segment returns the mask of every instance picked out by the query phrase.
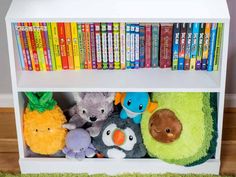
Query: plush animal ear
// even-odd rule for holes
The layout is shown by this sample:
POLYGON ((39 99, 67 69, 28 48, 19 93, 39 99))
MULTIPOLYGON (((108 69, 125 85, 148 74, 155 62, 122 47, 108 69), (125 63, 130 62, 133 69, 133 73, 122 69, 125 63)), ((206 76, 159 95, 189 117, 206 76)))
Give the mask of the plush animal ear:
POLYGON ((74 101, 77 103, 81 102, 83 99, 86 93, 82 92, 81 93, 79 92, 73 92, 74 101))
POLYGON ((121 101, 122 93, 121 92, 117 92, 115 96, 115 103, 113 104, 118 105, 121 101))
POLYGON ((149 102, 147 110, 148 110, 148 112, 152 113, 158 106, 158 104, 154 102, 149 102))
POLYGON ((113 92, 109 92, 108 91, 106 100, 110 103, 114 101, 115 93, 113 92))

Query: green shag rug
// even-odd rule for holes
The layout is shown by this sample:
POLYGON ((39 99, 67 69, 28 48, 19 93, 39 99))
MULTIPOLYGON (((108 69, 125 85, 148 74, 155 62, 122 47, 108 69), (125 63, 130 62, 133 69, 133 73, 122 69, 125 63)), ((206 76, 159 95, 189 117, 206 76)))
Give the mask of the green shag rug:
MULTIPOLYGON (((109 175, 101 174, 92 175, 84 174, 14 174, 4 173, 0 173, 0 177, 110 177, 109 175)), ((173 174, 169 173, 165 174, 137 174, 133 173, 135 174, 126 174, 111 176, 114 177, 229 177, 231 176, 227 176, 211 175, 205 175, 185 174, 187 175, 181 174, 173 174)))

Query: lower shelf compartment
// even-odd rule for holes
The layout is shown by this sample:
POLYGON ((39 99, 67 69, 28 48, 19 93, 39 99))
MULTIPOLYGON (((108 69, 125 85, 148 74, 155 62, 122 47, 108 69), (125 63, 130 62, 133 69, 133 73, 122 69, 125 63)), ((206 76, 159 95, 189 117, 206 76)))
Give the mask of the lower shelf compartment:
POLYGON ((126 173, 176 173, 183 174, 187 173, 202 174, 219 174, 220 166, 220 160, 216 159, 211 159, 204 163, 200 165, 189 167, 180 166, 166 163, 157 159, 85 159, 80 161, 72 159, 60 158, 22 158, 19 160, 21 169, 21 173, 85 173, 94 174, 103 173, 111 175, 126 173))

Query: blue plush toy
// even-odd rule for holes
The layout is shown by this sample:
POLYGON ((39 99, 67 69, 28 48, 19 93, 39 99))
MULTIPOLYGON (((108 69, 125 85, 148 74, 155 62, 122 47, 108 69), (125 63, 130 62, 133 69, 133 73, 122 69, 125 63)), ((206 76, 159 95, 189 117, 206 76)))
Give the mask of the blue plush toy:
POLYGON ((139 124, 141 121, 141 114, 146 110, 148 110, 150 113, 157 108, 157 103, 154 103, 150 102, 150 100, 149 96, 147 92, 129 92, 125 93, 117 93, 115 99, 115 105, 121 103, 121 104, 123 108, 120 114, 121 119, 133 118, 134 123, 139 124))

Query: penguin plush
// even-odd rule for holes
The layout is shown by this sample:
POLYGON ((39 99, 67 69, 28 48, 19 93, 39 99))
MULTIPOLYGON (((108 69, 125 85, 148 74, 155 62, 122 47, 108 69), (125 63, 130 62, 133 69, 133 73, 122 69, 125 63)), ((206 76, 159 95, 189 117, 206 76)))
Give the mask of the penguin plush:
POLYGON ((114 158, 137 158, 144 157, 146 154, 146 150, 144 145, 143 145, 140 127, 139 124, 135 124, 132 119, 128 119, 122 120, 119 115, 118 113, 113 113, 106 121, 103 126, 102 130, 98 136, 94 138, 93 143, 97 150, 105 156, 103 157, 114 158))

